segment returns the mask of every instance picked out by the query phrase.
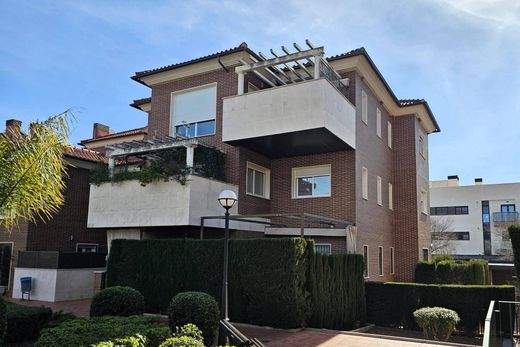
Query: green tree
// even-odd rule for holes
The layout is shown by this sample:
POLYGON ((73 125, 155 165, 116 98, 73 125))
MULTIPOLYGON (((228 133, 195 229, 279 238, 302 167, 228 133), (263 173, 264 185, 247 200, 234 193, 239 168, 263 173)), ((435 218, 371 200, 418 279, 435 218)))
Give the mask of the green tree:
POLYGON ((72 112, 68 110, 41 122, 34 122, 30 124, 28 134, 18 131, 0 134, 0 225, 9 228, 17 224, 18 220, 23 219, 30 221, 38 219, 49 219, 59 208, 63 202, 64 178, 66 174, 66 164, 63 154, 64 146, 68 145, 70 122, 73 117, 72 112))

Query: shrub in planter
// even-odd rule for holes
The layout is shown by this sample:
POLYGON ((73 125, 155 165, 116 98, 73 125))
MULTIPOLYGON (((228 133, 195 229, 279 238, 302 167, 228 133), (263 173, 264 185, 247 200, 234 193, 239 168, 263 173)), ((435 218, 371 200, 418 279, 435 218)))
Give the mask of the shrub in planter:
POLYGON ((47 327, 52 318, 53 313, 51 309, 46 307, 32 307, 24 306, 12 303, 7 303, 6 308, 7 328, 5 340, 12 343, 21 342, 25 340, 34 339, 38 337, 41 330, 47 327))
POLYGON ((426 307, 414 311, 413 315, 419 327, 422 328, 427 338, 439 341, 447 341, 450 336, 451 335, 460 319, 457 313, 452 310, 440 307, 426 307))
POLYGON ((107 288, 97 293, 93 298, 90 309, 90 317, 107 316, 124 316, 141 315, 144 311, 144 298, 140 292, 130 287, 118 286, 107 288))
POLYGON ((217 303, 213 297, 208 294, 200 292, 184 292, 176 295, 171 301, 168 310, 170 328, 174 331, 179 327, 183 326, 189 323, 195 324, 202 332, 204 338, 204 342, 208 345, 212 343, 215 335, 215 331, 218 325, 219 319, 219 309, 217 303))

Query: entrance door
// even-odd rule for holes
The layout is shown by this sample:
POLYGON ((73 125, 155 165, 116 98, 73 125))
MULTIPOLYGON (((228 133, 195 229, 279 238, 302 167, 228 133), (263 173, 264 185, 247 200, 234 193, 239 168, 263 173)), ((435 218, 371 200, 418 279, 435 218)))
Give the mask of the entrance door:
POLYGON ((12 252, 12 243, 4 243, 0 245, 0 286, 9 287, 10 272, 12 252))

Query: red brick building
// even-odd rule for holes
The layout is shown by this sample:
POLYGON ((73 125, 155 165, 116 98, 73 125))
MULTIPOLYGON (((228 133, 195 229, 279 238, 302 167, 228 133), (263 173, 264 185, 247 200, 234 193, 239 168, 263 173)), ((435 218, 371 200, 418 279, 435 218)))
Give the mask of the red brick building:
MULTIPOLYGON (((150 88, 152 97, 135 101, 130 105, 148 113, 147 136, 148 141, 176 138, 191 139, 182 146, 211 145, 226 154, 225 184, 237 192, 239 202, 234 214, 261 217, 276 225, 250 227, 245 223, 232 225, 236 236, 276 236, 301 235, 298 226, 277 225, 277 216, 265 217, 266 214, 305 214, 321 216, 323 220, 314 220, 305 229, 305 236, 314 239, 320 252, 338 253, 353 249, 367 258, 367 277, 371 280, 412 280, 415 263, 420 259, 429 258, 430 240, 428 208, 428 134, 440 131, 426 100, 398 100, 364 48, 324 59, 322 48, 314 48, 271 59, 256 54, 244 43, 237 47, 185 62, 135 73, 132 79, 150 88), (355 225, 355 233, 346 232, 345 224, 355 225)), ((214 192, 223 187, 197 178, 186 187, 170 188, 164 183, 144 188, 125 183, 91 187, 88 227, 108 229, 108 239, 119 238, 173 237, 197 234, 201 216, 221 214, 214 192), (179 194, 176 200, 168 200, 172 194, 179 194), (150 207, 160 199, 156 209, 150 207)), ((217 230, 223 224, 213 224, 217 230)))

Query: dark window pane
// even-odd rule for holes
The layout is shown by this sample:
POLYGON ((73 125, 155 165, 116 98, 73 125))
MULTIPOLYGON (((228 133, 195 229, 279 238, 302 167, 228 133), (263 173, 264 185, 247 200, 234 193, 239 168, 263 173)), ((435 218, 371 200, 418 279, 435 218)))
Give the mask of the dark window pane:
POLYGON ((313 178, 311 177, 301 177, 303 178, 298 178, 297 184, 297 188, 298 196, 312 196, 313 178))
POLYGON ((265 176, 263 172, 257 171, 255 170, 254 190, 254 194, 264 196, 264 180, 265 182, 264 176, 265 176))
POLYGON ((211 120, 209 121, 201 122, 197 123, 197 136, 202 136, 212 134, 216 133, 215 132, 215 120, 211 120))
POLYGON ((254 170, 249 168, 247 170, 247 193, 253 194, 254 192, 254 188, 253 190, 254 184, 254 170))
POLYGON ((331 255, 331 245, 319 244, 317 244, 316 243, 315 248, 316 253, 324 255, 331 255))

